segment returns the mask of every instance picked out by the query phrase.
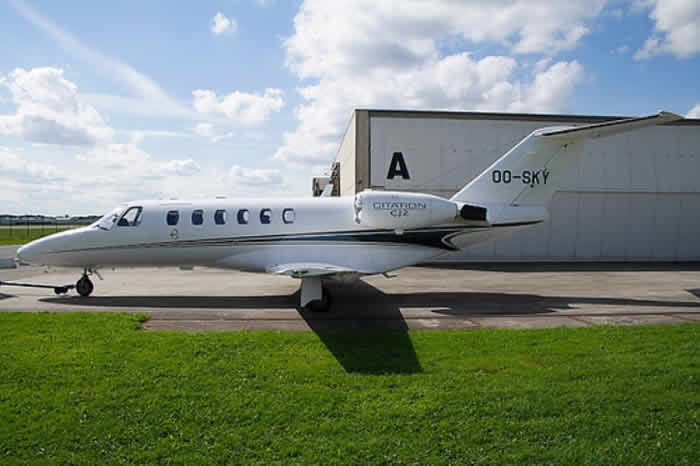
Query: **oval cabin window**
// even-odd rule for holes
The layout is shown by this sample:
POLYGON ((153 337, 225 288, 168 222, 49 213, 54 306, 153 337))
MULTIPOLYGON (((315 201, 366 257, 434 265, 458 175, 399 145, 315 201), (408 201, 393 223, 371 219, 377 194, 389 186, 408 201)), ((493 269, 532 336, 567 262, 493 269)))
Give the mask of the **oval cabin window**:
POLYGON ((175 210, 172 210, 167 212, 166 221, 168 225, 173 226, 177 225, 179 220, 179 212, 175 210))
POLYGON ((195 225, 202 225, 203 223, 203 210, 199 209, 192 211, 192 224, 195 225))
POLYGON ((239 224, 248 224, 249 218, 249 213, 247 209, 240 209, 237 214, 237 219, 239 224))
POLYGON ((260 222, 263 224, 270 224, 271 222, 271 209, 262 209, 260 213, 260 222))
POLYGON ((216 210, 214 217, 215 223, 215 224, 220 225, 224 225, 226 222, 226 211, 224 210, 216 210))

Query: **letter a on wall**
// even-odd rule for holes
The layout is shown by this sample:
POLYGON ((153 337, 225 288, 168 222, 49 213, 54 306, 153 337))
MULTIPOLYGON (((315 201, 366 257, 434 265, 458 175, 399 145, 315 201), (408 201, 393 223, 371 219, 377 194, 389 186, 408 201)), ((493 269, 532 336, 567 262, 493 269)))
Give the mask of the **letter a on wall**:
POLYGON ((398 174, 404 179, 411 179, 403 156, 402 152, 394 152, 390 163, 389 170, 387 175, 387 179, 394 179, 398 174))

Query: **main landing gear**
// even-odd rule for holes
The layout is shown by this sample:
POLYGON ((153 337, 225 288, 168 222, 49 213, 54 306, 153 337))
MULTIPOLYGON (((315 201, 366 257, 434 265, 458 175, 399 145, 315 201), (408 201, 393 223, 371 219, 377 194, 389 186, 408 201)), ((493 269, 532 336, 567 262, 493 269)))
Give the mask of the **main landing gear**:
POLYGON ((85 297, 89 296, 93 292, 94 288, 94 284, 90 279, 88 275, 94 272, 88 269, 85 269, 82 276, 76 283, 75 288, 79 295, 85 297))
POLYGON ((302 277, 300 306, 304 310, 314 312, 326 312, 330 309, 332 302, 331 296, 323 286, 322 281, 320 277, 308 277, 303 279, 302 277))

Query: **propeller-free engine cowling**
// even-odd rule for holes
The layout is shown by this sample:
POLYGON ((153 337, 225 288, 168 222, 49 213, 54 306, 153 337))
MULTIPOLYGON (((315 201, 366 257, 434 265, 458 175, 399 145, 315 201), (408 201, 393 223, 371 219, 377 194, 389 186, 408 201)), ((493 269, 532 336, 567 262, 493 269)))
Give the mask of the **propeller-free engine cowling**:
POLYGON ((391 229, 400 231, 453 222, 459 214, 459 207, 457 203, 433 195, 382 191, 363 191, 355 196, 354 207, 356 223, 365 226, 384 229, 391 229))

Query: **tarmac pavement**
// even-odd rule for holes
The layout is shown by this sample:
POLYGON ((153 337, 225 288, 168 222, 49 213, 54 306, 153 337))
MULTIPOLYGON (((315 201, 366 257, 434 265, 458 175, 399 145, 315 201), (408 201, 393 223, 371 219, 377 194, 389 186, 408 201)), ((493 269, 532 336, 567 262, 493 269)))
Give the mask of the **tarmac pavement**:
POLYGON ((0 246, 0 269, 13 269, 16 267, 14 262, 14 258, 16 251, 20 246, 12 245, 10 246, 0 246))
MULTIPOLYGON (((341 331, 351 330, 406 329, 436 330, 470 328, 517 328, 578 327, 600 325, 676 324, 700 321, 700 264, 475 264, 466 266, 410 267, 396 272, 398 278, 368 277, 362 281, 343 283, 328 281, 327 286, 333 298, 333 309, 327 313, 311 313, 297 309, 299 281, 291 278, 197 267, 192 271, 164 268, 101 270, 104 282, 93 276, 96 292, 86 299, 71 292, 65 296, 56 296, 51 289, 0 287, 0 311, 46 312, 147 312, 153 317, 144 325, 147 330, 182 330, 187 331, 224 330, 341 331)), ((24 266, 13 270, 0 270, 0 280, 62 285, 74 283, 79 277, 79 270, 51 269, 24 266)))

